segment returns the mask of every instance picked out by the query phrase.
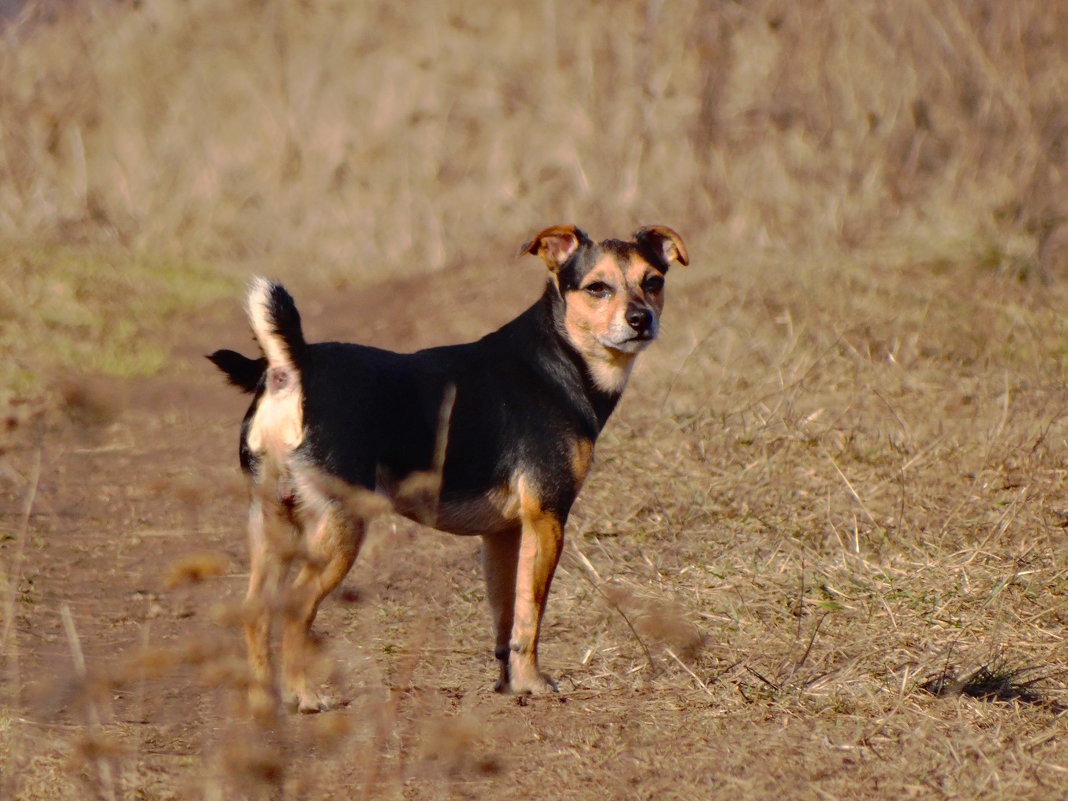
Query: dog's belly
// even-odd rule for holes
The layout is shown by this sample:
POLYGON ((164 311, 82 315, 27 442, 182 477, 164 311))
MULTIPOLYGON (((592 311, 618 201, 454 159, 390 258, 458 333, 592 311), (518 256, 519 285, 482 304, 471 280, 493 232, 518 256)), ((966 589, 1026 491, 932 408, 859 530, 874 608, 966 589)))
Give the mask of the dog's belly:
POLYGON ((518 495, 510 486, 503 486, 476 497, 464 499, 452 499, 444 498, 439 502, 432 526, 440 530, 455 534, 466 535, 491 534, 515 526, 519 520, 519 502, 518 495))
POLYGON ((461 535, 477 535, 490 534, 513 527, 519 523, 520 505, 518 487, 516 479, 482 483, 490 486, 485 491, 465 490, 442 484, 443 474, 433 471, 412 471, 398 478, 396 473, 380 464, 376 472, 375 491, 390 501, 395 512, 415 521, 449 533, 461 535))

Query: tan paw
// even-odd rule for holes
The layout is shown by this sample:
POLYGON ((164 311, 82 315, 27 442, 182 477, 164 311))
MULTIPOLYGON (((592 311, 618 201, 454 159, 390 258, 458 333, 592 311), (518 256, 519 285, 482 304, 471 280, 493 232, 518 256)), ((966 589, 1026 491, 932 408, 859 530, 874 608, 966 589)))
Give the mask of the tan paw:
POLYGON ((314 714, 340 708, 348 705, 348 701, 332 695, 323 694, 312 691, 308 691, 300 695, 292 697, 289 704, 290 709, 302 714, 314 714))
POLYGON ((248 691, 248 702, 249 710, 254 717, 261 720, 272 718, 277 713, 279 699, 269 688, 262 685, 254 685, 248 691))
POLYGON ((513 667, 510 673, 510 679, 507 684, 502 680, 497 683, 497 691, 508 694, 541 694, 558 692, 558 685, 556 681, 546 674, 536 669, 518 670, 513 667))

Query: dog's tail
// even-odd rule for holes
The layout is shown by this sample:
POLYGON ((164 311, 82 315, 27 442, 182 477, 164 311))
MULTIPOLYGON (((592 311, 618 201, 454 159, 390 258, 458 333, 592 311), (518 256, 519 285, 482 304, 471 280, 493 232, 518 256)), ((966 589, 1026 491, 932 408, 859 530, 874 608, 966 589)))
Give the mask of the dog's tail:
POLYGON ((303 335, 300 318, 293 299, 284 287, 261 277, 255 277, 250 284, 246 302, 246 308, 253 331, 264 357, 252 360, 235 351, 224 349, 216 351, 206 357, 225 375, 231 384, 248 393, 255 393, 267 371, 270 367, 278 367, 295 372, 299 371, 300 359, 306 344, 303 335))
POLYGON ((301 367, 307 347, 302 331, 300 317, 293 299, 282 285, 257 276, 250 284, 246 300, 246 308, 252 330, 264 356, 256 361, 230 351, 217 352, 209 357, 237 386, 257 393, 257 399, 243 430, 244 447, 253 454, 266 456, 271 472, 260 475, 270 476, 281 470, 288 456, 303 441, 303 390, 301 378, 301 367))
POLYGON ((253 332, 266 359, 266 368, 281 368, 298 372, 306 345, 302 330, 300 316, 292 297, 282 285, 260 277, 256 277, 251 281, 246 301, 246 309, 253 332))

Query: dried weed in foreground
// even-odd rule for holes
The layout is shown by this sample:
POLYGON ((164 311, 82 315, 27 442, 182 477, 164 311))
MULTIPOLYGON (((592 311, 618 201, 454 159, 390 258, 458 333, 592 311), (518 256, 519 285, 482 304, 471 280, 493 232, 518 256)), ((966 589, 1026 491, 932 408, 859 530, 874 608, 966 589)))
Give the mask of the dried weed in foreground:
POLYGON ((201 583, 207 579, 225 575, 230 569, 230 561, 226 555, 216 552, 203 552, 188 555, 176 560, 169 566, 164 579, 164 586, 168 589, 172 589, 182 586, 201 583))
POLYGON ((464 714, 430 718, 425 724, 421 746, 422 767, 432 775, 436 770, 455 777, 467 772, 490 774, 500 773, 502 767, 498 758, 486 749, 487 732, 485 722, 464 714))
POLYGON ((67 418, 77 426, 89 429, 103 427, 114 421, 121 412, 120 403, 102 381, 83 378, 79 380, 67 379, 60 382, 58 389, 63 410, 67 418))

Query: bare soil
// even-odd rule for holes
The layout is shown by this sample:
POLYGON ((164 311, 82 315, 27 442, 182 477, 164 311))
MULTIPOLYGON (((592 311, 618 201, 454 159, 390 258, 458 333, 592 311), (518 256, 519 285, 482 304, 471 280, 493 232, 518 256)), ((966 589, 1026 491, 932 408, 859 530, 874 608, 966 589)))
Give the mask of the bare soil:
MULTIPOLYGON (((283 719, 261 728, 241 710, 242 647, 235 619, 247 573, 243 525, 247 494, 236 463, 237 428, 248 400, 228 387, 202 355, 219 346, 253 349, 237 298, 198 313, 196 319, 156 336, 170 340, 174 360, 160 376, 131 381, 71 376, 65 390, 66 409, 17 432, 8 454, 3 517, 6 529, 15 532, 28 508, 28 527, 0 545, 18 571, 17 614, 6 676, 22 734, 8 760, 4 789, 18 797, 43 797, 68 784, 92 795, 113 792, 140 798, 196 797, 231 780, 255 796, 258 786, 331 798, 333 788, 365 786, 364 797, 386 797, 432 780, 437 793, 459 781, 464 794, 494 793, 503 780, 513 797, 570 795, 559 777, 572 771, 576 745, 597 745, 606 739, 646 749, 637 719, 646 712, 661 716, 687 699, 644 692, 574 692, 551 624, 544 661, 561 674, 568 692, 550 698, 504 698, 491 691, 495 668, 479 570, 477 538, 448 537, 395 517, 377 523, 376 535, 345 585, 319 614, 317 629, 329 646, 332 676, 348 707, 320 716, 283 719), (291 767, 338 740, 361 744, 324 777, 316 766, 291 767), (38 786, 43 762, 63 762, 59 776, 38 786), (556 778, 529 773, 534 757, 556 778), (393 617, 386 631, 371 632, 386 613, 393 617), (121 766, 102 779, 99 766, 113 762, 121 766), (74 651, 80 649, 88 674, 81 676, 74 651)), ((468 270, 352 290, 300 293, 299 300, 309 337, 353 339, 403 350, 463 339, 503 323, 540 292, 540 271, 526 271, 502 290, 468 270)), ((657 770, 617 752, 594 756, 597 748, 581 758, 600 763, 588 782, 626 785, 657 770)))
MULTIPOLYGON (((731 308, 752 302, 765 311, 775 291, 701 280, 669 301, 666 340, 653 347, 599 448, 597 469, 575 510, 567 552, 550 599, 542 662, 561 680, 560 695, 512 699, 491 692, 494 667, 476 540, 437 534, 395 517, 381 519, 345 587, 325 604, 315 625, 323 646, 320 676, 347 705, 326 714, 255 720, 244 707, 244 661, 238 624, 245 572, 245 491, 236 462, 237 429, 246 404, 201 356, 219 346, 252 349, 237 297, 155 333, 173 355, 161 375, 136 381, 70 378, 63 408, 16 428, 4 459, 3 554, 15 624, 5 650, 4 798, 744 798, 1057 797, 1068 761, 1063 740, 1064 595, 1063 532, 1055 516, 1063 479, 1044 456, 1021 462, 1037 424, 1060 431, 1059 388, 1019 388, 1013 403, 1030 406, 1023 434, 1003 419, 975 476, 957 479, 935 436, 900 443, 900 498, 862 471, 890 458, 879 423, 836 424, 805 434, 820 414, 769 401, 760 380, 783 386, 783 371, 742 348, 745 368, 728 372, 703 352, 699 320, 716 320, 714 348, 730 348, 731 308), (969 660, 979 655, 1016 691, 1037 678, 1033 694, 992 691, 981 701, 964 694, 969 660), (910 466, 927 461, 957 489, 901 483, 910 466), (958 522, 992 533, 966 547, 954 548, 958 522), (941 699, 924 683, 939 676, 960 686, 941 699), (1009 498, 1022 481, 1042 510, 1009 498), (944 522, 944 543, 924 532, 926 517, 944 522), (754 413, 717 411, 718 394, 754 413), (1012 528, 1016 518, 1048 521, 1023 533, 1012 528), (996 515, 976 518, 994 496, 996 515)), ((505 265, 506 282, 476 266, 369 286, 294 286, 309 339, 353 339, 402 350, 474 337, 520 312, 541 290, 540 270, 505 265)), ((800 404, 839 403, 846 354, 800 404)), ((821 361, 807 345, 788 371, 810 377, 821 361)), ((980 380, 972 403, 1001 410, 980 380)), ((906 420, 919 421, 905 393, 892 401, 906 420)), ((977 411, 972 428, 988 432, 996 427, 977 411)))

